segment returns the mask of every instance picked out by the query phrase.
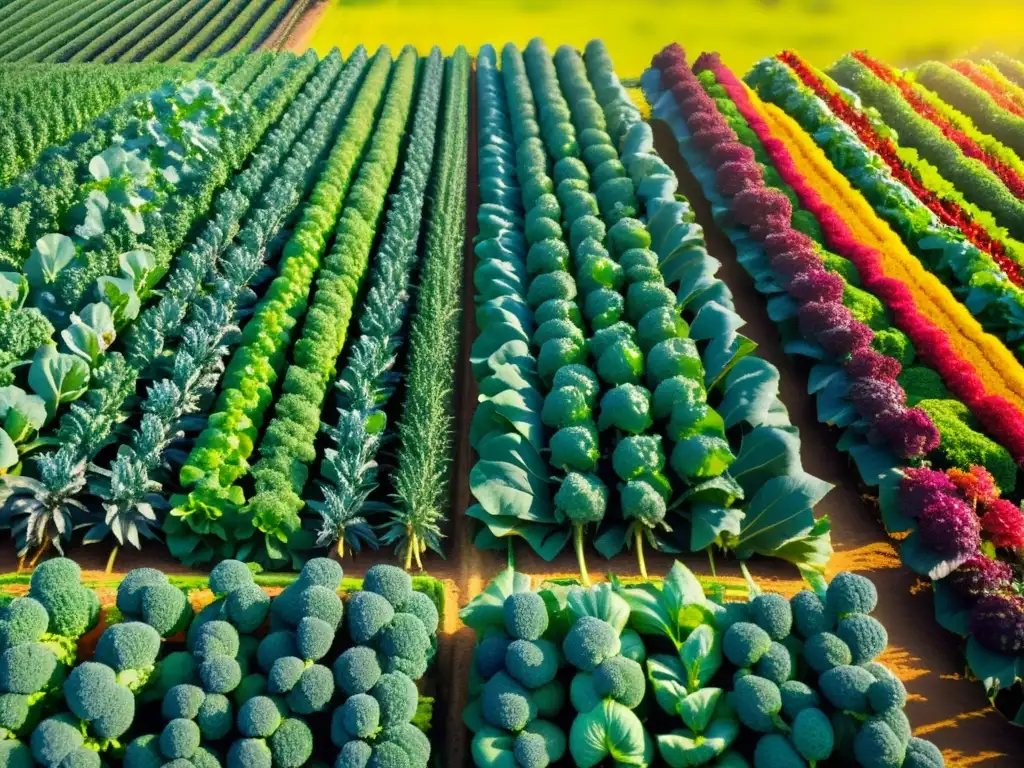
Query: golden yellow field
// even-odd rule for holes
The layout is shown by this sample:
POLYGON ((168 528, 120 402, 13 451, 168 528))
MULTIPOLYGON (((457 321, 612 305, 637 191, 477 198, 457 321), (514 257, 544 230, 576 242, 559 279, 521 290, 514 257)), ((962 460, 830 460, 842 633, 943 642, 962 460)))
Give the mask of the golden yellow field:
POLYGON ((482 0, 330 0, 308 43, 322 53, 337 45, 344 53, 360 43, 372 48, 383 42, 394 48, 409 42, 424 50, 437 43, 447 52, 462 43, 473 52, 484 43, 502 44, 508 40, 523 46, 532 36, 542 36, 550 46, 567 43, 581 47, 590 38, 603 37, 615 59, 617 69, 623 77, 638 76, 655 52, 669 41, 680 41, 689 51, 718 50, 733 67, 742 70, 760 58, 784 47, 796 48, 813 63, 825 65, 852 48, 866 48, 880 58, 897 65, 929 58, 946 59, 983 45, 1015 53, 1024 41, 1024 0, 810 0, 482 0))

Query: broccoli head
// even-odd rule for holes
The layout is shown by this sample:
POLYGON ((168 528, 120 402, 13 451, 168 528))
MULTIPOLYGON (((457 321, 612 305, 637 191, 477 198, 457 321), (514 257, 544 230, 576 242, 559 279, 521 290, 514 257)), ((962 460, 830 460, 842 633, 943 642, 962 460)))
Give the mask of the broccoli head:
POLYGON ((796 751, 792 743, 785 736, 775 733, 770 733, 760 738, 754 752, 754 768, 806 768, 806 764, 796 751))
POLYGON ((845 642, 852 654, 852 663, 858 665, 866 663, 875 659, 885 650, 888 644, 888 635, 883 625, 876 619, 866 614, 852 613, 839 620, 836 631, 837 636, 845 642))
POLYGON ((234 690, 242 680, 242 668, 236 659, 226 655, 215 655, 206 658, 199 666, 199 677, 206 692, 225 694, 234 690))
POLYGON ((791 678, 793 671, 793 661, 787 648, 780 643, 772 641, 768 651, 756 662, 753 671, 758 675, 768 679, 780 686, 791 678))
POLYGON ((944 768, 945 764, 941 751, 932 743, 926 740, 914 737, 910 739, 905 752, 905 757, 901 768, 944 768))
POLYGON ((100 768, 102 763, 98 752, 92 749, 85 747, 80 747, 67 755, 59 764, 58 768, 100 768))
POLYGON ((188 719, 178 718, 168 722, 161 733, 159 740, 160 751, 169 759, 188 759, 193 755, 200 745, 201 739, 200 729, 196 723, 188 719))
MULTIPOLYGON (((688 335, 689 329, 687 323, 682 318, 677 308, 673 306, 660 306, 651 309, 642 316, 637 325, 637 341, 641 349, 645 354, 649 354, 654 346, 668 339, 688 335)), ((652 268, 638 266, 627 271, 627 277, 632 283, 639 270, 652 268)))
POLYGON ((813 707, 818 707, 819 700, 816 692, 803 682, 796 680, 788 680, 779 686, 782 702, 783 713, 791 720, 802 710, 813 707))
POLYGON ((172 652, 157 662, 144 690, 139 694, 147 701, 156 701, 161 700, 168 690, 177 684, 191 683, 198 679, 197 663, 190 652, 182 650, 172 652))
POLYGON ((269 674, 274 664, 278 658, 292 656, 298 655, 298 649, 292 632, 280 630, 266 635, 260 643, 257 653, 257 661, 260 667, 264 672, 269 674))
POLYGON ((859 765, 865 768, 899 768, 903 764, 906 752, 904 745, 890 727, 883 722, 874 720, 870 720, 863 725, 854 739, 853 745, 854 755, 859 765))
POLYGON ((210 693, 206 696, 197 714, 195 719, 204 740, 214 741, 224 737, 229 733, 234 723, 234 715, 231 701, 223 694, 210 693))
POLYGON ((365 742, 357 740, 353 740, 343 744, 333 768, 365 768, 369 763, 373 751, 371 746, 365 742))
POLYGON ((414 591, 406 602, 401 607, 399 611, 417 616, 423 624, 429 636, 436 635, 439 623, 439 615, 437 607, 432 599, 426 593, 414 591))
POLYGON ((665 463, 665 457, 662 449, 660 436, 654 435, 639 435, 624 437, 615 447, 612 458, 614 471, 624 483, 637 478, 650 471, 661 471, 665 463))
POLYGON ((42 721, 37 725, 32 734, 30 741, 32 754, 36 761, 46 766, 55 765, 84 744, 84 737, 77 721, 69 714, 60 714, 42 721))
POLYGON ((34 699, 22 694, 5 693, 0 695, 0 727, 15 734, 19 734, 29 721, 30 711, 30 706, 34 699))
POLYGON ((869 710, 867 695, 868 691, 875 680, 872 675, 861 667, 849 665, 841 665, 828 670, 819 676, 819 688, 825 699, 838 709, 855 714, 867 714, 869 710))
POLYGON ((204 623, 193 636, 192 652, 195 657, 200 660, 218 656, 237 657, 240 645, 240 638, 238 632, 233 625, 225 621, 216 620, 204 623))
POLYGON ((593 683, 596 693, 602 698, 611 698, 630 709, 635 709, 643 699, 646 688, 646 677, 643 669, 637 661, 620 656, 614 656, 603 661, 593 672, 593 683))
POLYGON ((791 737, 793 744, 800 755, 808 761, 821 761, 829 758, 834 748, 834 735, 831 722, 826 714, 819 709, 811 707, 801 710, 793 720, 791 737))
POLYGON ((142 622, 126 622, 109 626, 100 637, 95 650, 94 659, 111 667, 119 674, 119 681, 133 689, 145 683, 155 663, 161 647, 161 638, 156 629, 142 622))
POLYGON ((680 376, 674 376, 661 381, 654 390, 652 401, 652 414, 655 419, 666 419, 671 415, 676 405, 681 404, 698 404, 706 401, 706 393, 701 380, 680 376))
POLYGON ((169 584, 168 577, 162 571, 151 568, 138 568, 126 573, 118 587, 116 599, 116 604, 119 611, 126 616, 139 616, 142 611, 141 599, 147 588, 153 586, 160 586, 169 584))
POLYGON ((72 670, 64 684, 63 688, 66 700, 71 711, 80 719, 90 721, 97 719, 110 711, 111 703, 115 695, 113 690, 118 687, 116 673, 107 665, 96 662, 84 662, 72 670))
POLYGON ((560 429, 588 422, 591 417, 591 409, 585 399, 582 391, 572 387, 551 390, 544 399, 541 416, 543 424, 553 429, 560 429))
POLYGON ((355 696, 349 697, 339 709, 341 724, 345 731, 353 737, 359 739, 370 738, 378 730, 380 719, 380 708, 376 699, 367 694, 356 694, 355 696))
POLYGON ((328 624, 322 620, 314 617, 305 617, 299 623, 296 633, 296 643, 300 658, 309 661, 317 661, 327 655, 333 645, 335 637, 334 629, 328 624))
POLYGON ((430 741, 420 729, 411 724, 406 724, 387 729, 382 734, 384 740, 396 744, 404 750, 409 758, 411 768, 426 768, 430 760, 431 748, 430 741))
POLYGON ((287 711, 274 698, 266 696, 257 696, 250 699, 240 707, 237 717, 237 726, 242 735, 249 738, 267 738, 274 733, 281 723, 287 711))
POLYGON ((264 623, 270 610, 271 600, 265 591, 256 584, 250 583, 239 587, 229 592, 226 596, 223 603, 225 617, 242 633, 254 632, 264 623))
POLYGON ((161 768, 165 761, 159 750, 159 737, 150 733, 136 738, 127 745, 123 759, 124 768, 161 768))
POLYGON ((873 583, 865 577, 849 572, 841 572, 834 577, 830 583, 826 593, 826 605, 832 616, 838 619, 852 613, 871 613, 877 605, 877 591, 873 583))
POLYGON ((583 392, 588 403, 592 406, 596 403, 600 388, 599 382, 595 373, 585 365, 577 364, 570 364, 560 368, 555 372, 552 383, 552 388, 572 387, 583 392))
POLYGON ((638 521, 648 528, 653 528, 663 522, 667 512, 667 505, 664 496, 649 482, 645 479, 636 479, 628 481, 621 489, 620 500, 624 519, 638 521))
MULTIPOLYGON (((590 322, 592 329, 597 330, 613 325, 621 320, 625 307, 624 297, 617 291, 606 288, 602 288, 592 291, 585 299, 583 305, 583 314, 590 322)), ((635 370, 635 365, 627 365, 626 367, 617 369, 624 373, 631 369, 635 370)), ((608 365, 611 372, 612 368, 611 361, 608 365)), ((638 346, 636 351, 640 352, 638 346)))
POLYGON ((245 562, 237 560, 225 560, 218 563, 211 571, 209 577, 209 588, 216 595, 224 595, 253 584, 254 583, 253 574, 245 562))
POLYGON ((272 768, 273 758, 270 748, 263 739, 244 738, 234 741, 228 751, 226 764, 227 768, 272 768))
POLYGON ((407 753, 399 745, 386 741, 377 743, 374 747, 372 755, 368 764, 368 768, 411 768, 410 762, 407 753))
POLYGON ((296 685, 288 692, 286 700, 288 705, 293 712, 303 715, 307 715, 324 710, 329 704, 334 692, 334 678, 330 669, 320 664, 312 664, 304 669, 296 685))
POLYGON ((612 626, 603 620, 590 616, 581 616, 573 625, 567 634, 563 644, 563 651, 570 664, 585 672, 592 672, 605 660, 618 655, 621 648, 621 642, 618 634, 612 626))
POLYGON ((536 706, 527 690, 507 674, 500 671, 485 684, 481 697, 482 713, 485 721, 494 726, 516 733, 520 731, 537 716, 536 706))
POLYGON ((903 709, 907 700, 907 692, 902 682, 893 675, 884 679, 876 679, 868 689, 868 699, 871 709, 878 714, 891 709, 903 709))
MULTIPOLYGON (((612 344, 597 360, 597 372, 602 381, 615 386, 628 384, 639 385, 641 377, 644 371, 644 355, 637 343, 630 339, 620 339, 612 344)), ((591 306, 588 300, 587 307, 591 306)), ((599 294, 595 292, 592 296, 599 294)))
POLYGON ((539 717, 555 718, 561 712, 566 700, 566 692, 565 687, 560 680, 555 680, 530 692, 536 705, 539 717))
POLYGON ((727 659, 736 666, 742 668, 751 668, 771 648, 772 640, 768 633, 758 625, 745 621, 733 623, 725 632, 723 639, 723 651, 727 659))
MULTIPOLYGON (((693 339, 676 337, 660 342, 652 347, 647 359, 647 373, 649 386, 656 387, 663 381, 676 376, 682 376, 703 382, 704 372, 700 357, 693 339)), ((667 304, 660 303, 654 304, 649 303, 656 297, 644 295, 643 302, 637 301, 643 310, 637 319, 656 306, 673 306, 676 298, 668 288, 647 283, 634 283, 629 290, 630 294, 642 291, 658 291, 658 302, 671 302, 667 304)))
POLYGON ((189 624, 193 615, 192 608, 184 592, 171 584, 160 584, 147 587, 141 590, 141 613, 136 616, 125 615, 126 618, 138 619, 154 628, 160 636, 167 637, 184 630, 189 624))
POLYGON ((355 646, 348 649, 338 656, 333 665, 333 670, 336 684, 346 696, 369 692, 376 684, 382 673, 376 653, 373 649, 366 646, 355 646))
POLYGON ((508 647, 505 658, 505 667, 510 675, 528 689, 536 689, 553 681, 558 671, 558 652, 553 644, 543 639, 531 640, 515 640, 508 647))
POLYGON ((530 641, 539 639, 548 628, 549 618, 546 605, 540 594, 530 591, 514 593, 505 599, 503 606, 503 613, 506 630, 513 638, 530 641))
POLYGON ((758 732, 767 733, 785 728, 780 727, 783 722, 780 716, 782 701, 779 687, 771 681, 753 674, 748 674, 735 681, 733 690, 729 700, 741 722, 749 728, 758 732))
POLYGON ((242 680, 239 684, 232 692, 232 696, 237 706, 239 706, 253 696, 260 695, 267 693, 268 687, 267 677, 261 673, 255 672, 244 676, 242 680))
POLYGON ((651 416, 651 394, 645 387, 635 384, 622 384, 607 391, 602 398, 598 424, 599 429, 603 431, 613 427, 630 434, 640 434, 649 428, 653 422, 651 416))
POLYGON ((410 722, 415 714, 418 704, 418 691, 414 682, 406 675, 400 672, 383 673, 369 693, 379 702, 381 713, 381 725, 386 728, 410 722))
POLYGON ((556 518, 571 521, 575 526, 602 521, 608 502, 608 488, 596 475, 569 472, 565 476, 554 498, 556 518))
POLYGON ((132 726, 135 714, 135 697, 130 689, 121 684, 111 690, 111 697, 108 710, 98 718, 94 719, 91 724, 96 735, 103 739, 118 739, 132 726))
POLYGON ((30 597, 15 598, 0 614, 0 651, 14 646, 38 641, 47 630, 49 622, 49 617, 46 610, 40 602, 30 597))
POLYGON ((751 617, 754 622, 768 633, 772 640, 780 641, 790 634, 793 623, 793 616, 789 602, 782 595, 771 593, 763 593, 754 597, 750 602, 751 617))
POLYGON ((298 596, 298 612, 295 618, 295 626, 304 617, 314 617, 322 620, 336 630, 340 624, 343 616, 343 603, 337 593, 332 589, 317 584, 313 584, 302 591, 298 596))
POLYGON ((0 741, 0 764, 6 768, 31 768, 35 765, 32 753, 29 747, 20 741, 10 739, 0 741))
POLYGON ((95 593, 80 583, 81 568, 73 561, 63 557, 45 561, 36 567, 31 578, 28 596, 38 601, 44 608, 49 616, 48 631, 53 634, 77 639, 94 627, 98 621, 100 610, 99 600, 95 593))
POLYGON ((269 743, 274 765, 280 768, 300 768, 306 764, 312 755, 314 743, 312 732, 309 727, 303 720, 296 718, 286 718, 270 738, 269 743))
POLYGON ((335 592, 340 586, 343 578, 343 568, 337 561, 324 557, 308 559, 300 573, 299 580, 305 584, 320 586, 335 592))
POLYGON ((790 603, 795 630, 802 638, 806 639, 816 634, 831 630, 835 622, 829 617, 825 605, 815 593, 809 590, 802 590, 791 598, 790 603))
POLYGON ((431 646, 430 638, 421 620, 414 615, 405 613, 396 613, 390 623, 380 631, 379 642, 379 649, 385 656, 409 659, 424 658, 431 646))
POLYGON ((43 690, 47 686, 58 682, 63 669, 53 651, 47 645, 33 642, 10 647, 0 655, 0 692, 20 694, 33 694, 43 690))
POLYGON ((566 471, 573 470, 581 472, 589 472, 595 469, 600 455, 597 430, 591 422, 562 428, 553 433, 549 440, 550 462, 553 467, 566 471))
POLYGON ((373 641, 377 636, 394 618, 395 610, 385 596, 367 590, 354 593, 348 602, 347 619, 350 636, 354 642, 361 645, 373 641))
POLYGON ((809 667, 820 674, 839 666, 848 665, 853 662, 852 653, 846 643, 836 635, 829 632, 821 632, 808 638, 804 644, 804 657, 809 667))

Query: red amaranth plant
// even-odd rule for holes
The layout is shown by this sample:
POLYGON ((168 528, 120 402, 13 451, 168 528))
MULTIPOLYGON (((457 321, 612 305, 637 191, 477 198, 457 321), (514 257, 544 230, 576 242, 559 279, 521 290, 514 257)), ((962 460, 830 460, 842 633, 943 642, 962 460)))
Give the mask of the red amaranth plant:
POLYGON ((846 367, 847 373, 853 378, 871 378, 895 380, 902 370, 900 362, 894 358, 882 354, 871 348, 867 348, 853 353, 846 367))
POLYGON ((956 60, 949 66, 966 77, 978 87, 986 92, 999 107, 1019 117, 1024 117, 1024 108, 1002 90, 1002 88, 987 75, 973 62, 966 60, 956 60))
POLYGON ((922 509, 918 521, 918 533, 923 543, 934 551, 946 557, 955 558, 966 557, 977 551, 981 538, 981 526, 978 517, 970 506, 963 500, 955 496, 946 494, 939 494, 922 509))
POLYGON ((999 498, 1000 492, 993 476, 985 467, 975 465, 965 471, 957 468, 950 468, 946 473, 949 478, 956 486, 959 492, 976 508, 980 505, 990 504, 999 498))
POLYGON ((1007 592, 982 596, 971 614, 970 631, 981 645, 996 652, 1011 654, 1018 654, 1024 651, 1024 599, 1018 595, 1007 592))
POLYGON ((1010 501, 1003 499, 997 499, 984 507, 981 519, 981 526, 987 537, 996 547, 1018 550, 1024 547, 1024 515, 1019 507, 1010 501))
POLYGON ((1010 587, 1014 576, 1013 568, 1008 563, 990 558, 979 552, 973 555, 944 580, 961 596, 967 598, 976 598, 989 593, 1000 592, 1010 587))

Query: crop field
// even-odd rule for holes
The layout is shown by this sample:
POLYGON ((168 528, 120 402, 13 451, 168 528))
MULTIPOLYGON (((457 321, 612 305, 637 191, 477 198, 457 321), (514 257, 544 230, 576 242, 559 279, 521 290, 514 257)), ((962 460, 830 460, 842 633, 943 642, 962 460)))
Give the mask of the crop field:
MULTIPOLYGON (((570 3, 483 12, 467 5, 457 24, 414 3, 321 4, 299 0, 11 0, 0 5, 0 763, 13 768, 514 768, 646 766, 748 768, 1018 766, 1024 754, 1024 74, 1008 10, 994 38, 969 14, 954 43, 934 29, 866 28, 861 47, 784 32, 786 14, 753 7, 728 33, 680 7, 608 30, 599 3, 567 15, 570 3), (764 39, 747 39, 762 13, 764 39)), ((875 4, 852 9, 821 3, 800 11, 852 25, 875 4)))

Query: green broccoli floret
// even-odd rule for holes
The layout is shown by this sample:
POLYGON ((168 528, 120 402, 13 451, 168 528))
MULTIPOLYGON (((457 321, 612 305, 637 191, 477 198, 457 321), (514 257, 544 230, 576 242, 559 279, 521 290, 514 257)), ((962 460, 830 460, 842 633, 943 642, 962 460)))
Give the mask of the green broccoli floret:
POLYGON ((223 694, 210 693, 206 696, 197 714, 195 719, 204 740, 214 741, 224 737, 230 732, 234 722, 234 716, 231 701, 223 694))
POLYGON ((288 692, 286 700, 288 705, 293 712, 303 715, 307 715, 324 710, 329 704, 334 692, 334 678, 330 669, 320 664, 314 664, 305 668, 297 684, 288 692))
POLYGON ((819 688, 824 697, 834 706, 838 709, 857 714, 865 714, 869 712, 867 693, 874 680, 871 674, 859 666, 843 665, 828 670, 819 676, 819 688))
POLYGON ((941 751, 932 743, 926 740, 914 737, 910 740, 907 746, 902 768, 944 768, 945 764, 941 751))
POLYGON ((593 671, 593 683, 596 693, 602 698, 611 698, 630 709, 635 709, 643 700, 646 688, 646 677, 643 669, 638 662, 620 655, 606 659, 593 671))
POLYGON ((510 675, 528 689, 538 688, 551 682, 556 676, 558 669, 558 652, 553 644, 543 639, 533 641, 523 640, 515 640, 508 647, 505 658, 505 667, 510 675))
POLYGON ((184 651, 174 651, 157 662, 147 682, 147 687, 139 694, 147 701, 156 701, 161 700, 168 690, 177 684, 191 683, 198 679, 198 672, 195 660, 190 652, 184 651))
POLYGON ((118 687, 116 673, 107 665, 95 662, 84 662, 72 670, 63 686, 65 698, 71 711, 82 720, 92 721, 109 712, 115 689, 118 687))
POLYGON ((793 615, 789 603, 782 595, 771 593, 763 593, 754 597, 750 602, 751 616, 754 622, 768 633, 772 640, 780 641, 790 634, 793 624, 793 615))
POLYGON ((564 471, 575 470, 581 472, 589 472, 595 469, 600 455, 598 433, 592 422, 561 428, 551 435, 548 446, 550 450, 550 465, 564 471))
POLYGON ((622 384, 607 391, 602 398, 598 423, 599 429, 603 431, 615 427, 630 434, 639 434, 648 429, 653 422, 651 415, 651 394, 645 387, 635 384, 622 384))
POLYGON ((806 768, 806 764, 796 751, 790 740, 780 734, 770 733, 759 740, 754 752, 754 768, 806 768))
POLYGON ((544 425, 556 430, 587 422, 591 417, 591 409, 581 391, 571 387, 551 390, 545 398, 542 408, 541 418, 544 425))
POLYGON ((779 686, 781 695, 783 712, 787 718, 792 719, 802 710, 812 707, 818 707, 819 700, 816 692, 804 683, 797 680, 788 680, 779 686))
POLYGON ((524 730, 516 737, 513 754, 515 758, 515 764, 524 768, 547 768, 551 761, 547 751, 547 746, 544 738, 539 734, 524 730))
POLYGON ((899 709, 891 709, 873 716, 868 721, 877 721, 882 722, 889 727, 905 747, 909 742, 912 736, 912 728, 908 718, 903 710, 899 709))
POLYGON ((387 729, 382 734, 383 739, 392 743, 396 744, 404 750, 409 758, 412 768, 426 768, 430 759, 431 747, 429 738, 418 728, 411 724, 406 724, 387 729))
POLYGON ((28 596, 38 601, 45 609, 49 617, 48 631, 53 634, 77 639, 97 624, 100 611, 100 603, 95 593, 80 584, 81 569, 73 560, 62 557, 45 561, 36 567, 31 578, 28 596))
POLYGON ((296 642, 300 658, 309 661, 317 661, 327 655, 333 645, 335 637, 334 631, 330 625, 320 619, 313 617, 305 617, 300 622, 296 631, 296 642))
POLYGON ((579 671, 573 678, 570 685, 569 698, 574 709, 578 712, 590 712, 596 706, 601 703, 601 698, 598 694, 594 685, 593 674, 579 671))
POLYGON ((891 709, 897 709, 902 710, 907 700, 907 692, 902 682, 897 677, 893 676, 883 679, 877 679, 873 682, 868 691, 868 699, 871 709, 878 714, 891 709))
POLYGON ((677 404, 687 403, 692 404, 703 403, 706 399, 706 393, 701 381, 683 376, 674 376, 664 380, 655 387, 653 397, 652 414, 655 419, 664 419, 669 417, 677 404))
POLYGON ((365 742, 357 740, 346 742, 341 746, 341 750, 334 765, 334 768, 366 768, 372 755, 373 750, 371 746, 365 742))
POLYGON ((759 732, 768 733, 778 729, 784 729, 784 724, 779 714, 782 708, 781 694, 777 685, 770 680, 751 674, 737 680, 729 700, 741 722, 748 727, 759 732))
POLYGON ((418 691, 414 682, 405 674, 399 672, 383 673, 369 693, 377 700, 381 710, 381 725, 386 728, 410 722, 415 714, 418 704, 418 691))
POLYGON ((317 585, 335 592, 340 586, 344 575, 342 567, 338 562, 326 557, 318 557, 307 560, 300 573, 299 579, 308 585, 317 585))
POLYGON ((834 747, 834 735, 831 722, 826 714, 817 708, 805 708, 798 713, 793 721, 791 738, 794 746, 799 754, 808 761, 822 761, 830 757, 834 747))
MULTIPOLYGON (((70 753, 59 763, 58 768, 100 768, 102 763, 98 752, 92 749, 85 747, 80 747, 70 753)), ((166 765, 173 765, 170 762, 166 765)))
POLYGON ((619 441, 613 452, 612 460, 614 470, 621 480, 626 482, 639 477, 646 472, 653 471, 659 472, 664 468, 665 458, 661 445, 661 438, 657 435, 638 435, 626 437, 619 441))
POLYGON ((377 700, 367 694, 358 694, 347 699, 339 709, 340 713, 341 723, 346 732, 355 738, 362 739, 371 737, 378 730, 380 718, 380 708, 377 700))
POLYGON ((255 672, 244 676, 242 680, 239 684, 232 692, 232 696, 236 705, 239 706, 253 696, 265 694, 268 689, 268 684, 267 677, 261 673, 255 672))
POLYGON ((481 697, 482 714, 486 722, 492 725, 515 733, 520 731, 537 716, 536 706, 526 689, 504 672, 499 672, 485 684, 481 697))
POLYGON ((162 732, 159 739, 160 751, 169 759, 187 759, 191 757, 199 746, 201 741, 200 729, 196 723, 188 719, 176 718, 167 723, 162 732))
POLYGON ((802 590, 791 598, 790 605, 793 617, 794 629, 802 638, 806 639, 818 633, 831 630, 834 625, 834 619, 829 618, 825 605, 815 593, 809 590, 802 590))
POLYGON ((242 670, 237 660, 231 657, 222 655, 207 657, 199 666, 199 677, 206 692, 226 694, 234 690, 242 680, 242 670))
POLYGON ((652 528, 663 522, 667 512, 667 504, 663 495, 649 482, 643 479, 638 479, 627 482, 621 489, 620 496, 623 517, 627 520, 637 520, 647 527, 652 528))
POLYGON ((226 617, 240 632, 247 633, 256 631, 264 623, 270 610, 271 600, 264 590, 255 584, 247 584, 239 587, 227 594, 224 600, 224 613, 226 617))
POLYGON ((118 673, 120 682, 133 689, 145 683, 151 673, 161 646, 160 634, 150 625, 140 622, 126 622, 108 627, 98 641, 94 655, 94 660, 108 665, 118 673))
POLYGON ((153 627, 160 636, 167 637, 183 630, 189 625, 193 615, 192 607, 183 591, 170 584, 160 584, 149 586, 141 590, 141 612, 137 617, 125 613, 125 618, 136 618, 153 627))
POLYGON ((587 366, 579 364, 570 364, 561 367, 555 372, 552 381, 552 389, 571 387, 583 392, 587 401, 591 406, 595 404, 600 387, 596 374, 587 366))
POLYGON ((59 676, 64 672, 54 653, 48 646, 33 642, 9 647, 0 657, 0 691, 19 694, 31 694, 41 691, 48 685, 59 682, 59 676))
POLYGON ((227 768, 272 768, 273 758, 270 748, 263 739, 243 738, 233 742, 227 753, 227 768))
POLYGON ((568 270, 569 264, 569 249, 559 238, 562 230, 557 223, 546 218, 539 221, 532 226, 532 231, 528 233, 528 240, 532 243, 528 250, 525 264, 527 272, 530 276, 568 270))
POLYGON ((40 722, 33 731, 30 741, 32 754, 36 761, 47 766, 57 764, 69 754, 84 745, 84 737, 77 721, 69 714, 60 714, 40 722))
POLYGON ((836 633, 848 646, 852 655, 852 663, 859 665, 873 660, 886 650, 888 643, 888 635, 883 625, 873 617, 864 614, 852 613, 843 618, 838 622, 836 633))
POLYGON ((386 656, 410 659, 424 658, 431 644, 429 635, 420 619, 412 614, 396 613, 390 623, 383 628, 379 636, 379 650, 386 656))
POLYGON ((414 591, 401 608, 401 612, 415 615, 420 619, 429 635, 436 635, 439 623, 439 615, 437 607, 432 599, 424 593, 414 591))
POLYGON ((4 650, 10 647, 38 641, 47 630, 49 622, 49 617, 46 610, 40 602, 30 597, 15 598, 0 614, 0 650, 4 650))
POLYGON ((345 695, 351 696, 360 693, 365 693, 372 689, 379 679, 382 673, 376 654, 373 649, 366 646, 355 646, 344 651, 334 662, 333 669, 336 683, 345 695))
POLYGON ((743 621, 732 624, 725 632, 723 639, 723 651, 728 660, 737 667, 744 668, 750 668, 770 649, 772 642, 771 638, 765 630, 755 624, 743 621))
POLYGON ((116 601, 117 608, 126 616, 136 616, 141 614, 142 610, 141 600, 147 588, 153 586, 161 586, 169 584, 168 577, 163 572, 152 568, 137 568, 127 573, 122 580, 118 587, 116 601))
POLYGON ((6 768, 31 768, 35 765, 30 748, 22 742, 10 739, 0 741, 0 764, 6 768))
POLYGON ((391 622, 395 614, 395 610, 386 598, 376 593, 367 591, 362 591, 354 594, 349 600, 347 614, 347 622, 350 636, 354 642, 361 645, 370 642, 375 639, 380 631, 391 622))
POLYGON ((276 660, 283 657, 296 656, 298 651, 293 634, 283 630, 270 633, 260 642, 257 654, 257 660, 260 667, 264 672, 269 674, 276 660))
POLYGON ((276 699, 266 696, 257 696, 250 699, 240 707, 237 717, 237 725, 240 732, 243 736, 251 738, 267 738, 274 733, 280 724, 287 711, 276 699))
POLYGON ((30 707, 36 697, 20 694, 5 693, 0 695, 0 727, 18 735, 29 721, 30 707))
MULTIPOLYGON (((669 378, 681 376, 703 382, 704 374, 703 366, 693 339, 676 337, 657 343, 651 350, 647 358, 647 368, 648 384, 653 388, 669 378)), ((669 293, 663 297, 667 302, 670 298, 674 304, 675 296, 663 286, 655 286, 637 283, 630 286, 630 292, 643 290, 648 291, 660 289, 669 293)), ((645 307, 638 318, 655 306, 647 306, 645 301, 645 307)))
POLYGON ((621 648, 620 636, 611 625, 600 619, 590 616, 581 616, 573 625, 563 641, 563 651, 567 660, 575 667, 585 672, 592 672, 605 660, 618 655, 621 648))
POLYGON ((91 723, 93 731, 102 739, 118 739, 132 726, 135 714, 135 697, 130 689, 122 685, 117 685, 111 692, 112 696, 110 702, 109 710, 91 723))
POLYGON ((836 667, 851 664, 853 659, 852 653, 849 648, 838 636, 828 632, 821 632, 808 638, 804 644, 804 657, 809 667, 820 674, 836 667))
POLYGON ((240 645, 240 640, 238 632, 233 625, 225 621, 214 620, 204 623, 195 634, 191 650, 197 659, 203 659, 222 655, 234 658, 238 653, 240 645))
POLYGON ((583 314, 590 322, 592 329, 597 330, 610 326, 621 320, 625 307, 625 300, 620 292, 610 289, 602 288, 593 291, 586 297, 583 303, 583 314))
POLYGON ((904 746, 891 728, 881 721, 871 720, 863 725, 853 741, 854 754, 859 765, 865 768, 900 768, 903 763, 906 751, 904 746))
MULTIPOLYGON (((189 760, 193 768, 222 768, 221 762, 217 755, 209 749, 201 745, 189 760)), ((186 765, 181 768, 188 768, 186 765)))
POLYGON ((597 371, 601 380, 613 386, 629 384, 639 385, 644 371, 644 356, 636 342, 630 339, 620 339, 612 344, 597 360, 597 371))
POLYGON ((770 680, 780 686, 791 678, 793 671, 793 661, 787 648, 779 642, 772 642, 768 650, 755 664, 754 671, 757 675, 770 680))
MULTIPOLYGON (((637 325, 637 341, 641 349, 645 354, 649 354, 652 348, 656 345, 671 338, 685 336, 689 333, 688 325, 674 306, 662 306, 651 309, 642 316, 637 325)), ((639 269, 652 269, 648 267, 637 267, 627 272, 627 278, 633 281, 639 269)))
POLYGON ((211 571, 209 577, 209 588, 216 595, 224 595, 254 583, 253 573, 244 562, 237 560, 225 560, 218 563, 211 571))
POLYGON ((343 603, 337 593, 330 588, 315 584, 303 590, 298 597, 298 613, 295 617, 295 626, 304 617, 315 617, 324 621, 336 630, 340 624, 343 616, 343 603))
POLYGON ((538 640, 548 628, 549 618, 546 606, 542 597, 536 592, 527 591, 515 593, 506 598, 503 607, 503 613, 506 631, 514 638, 521 640, 538 640))
POLYGON ((159 750, 159 740, 157 736, 152 734, 137 737, 127 745, 123 759, 124 768, 161 768, 165 762, 159 750))
POLYGON ((578 526, 602 521, 608 503, 608 489, 596 475, 569 472, 565 476, 559 489, 553 497, 557 516, 578 526))
POLYGON ((841 572, 834 577, 830 583, 826 593, 826 605, 832 616, 836 619, 842 618, 851 613, 871 613, 877 605, 877 591, 873 583, 865 577, 849 572, 841 572))
POLYGON ((599 358, 616 343, 623 340, 628 341, 635 340, 635 329, 626 322, 619 321, 609 326, 599 329, 592 334, 589 343, 590 352, 595 359, 599 358))
POLYGON ((408 756, 404 750, 396 744, 385 741, 376 744, 373 749, 373 753, 368 764, 367 768, 411 768, 408 756))

